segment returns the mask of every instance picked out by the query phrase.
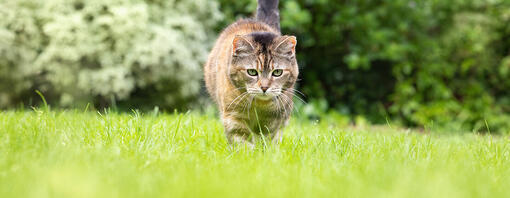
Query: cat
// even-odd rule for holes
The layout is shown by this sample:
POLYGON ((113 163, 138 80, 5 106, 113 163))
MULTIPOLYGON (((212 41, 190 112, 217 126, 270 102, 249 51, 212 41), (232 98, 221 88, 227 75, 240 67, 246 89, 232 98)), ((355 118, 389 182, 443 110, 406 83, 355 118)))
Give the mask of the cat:
POLYGON ((279 21, 278 0, 258 0, 256 19, 242 19, 230 25, 221 33, 209 55, 207 62, 204 67, 204 77, 208 93, 218 106, 227 139, 230 144, 246 144, 252 148, 257 140, 271 140, 278 143, 281 139, 281 128, 287 125, 293 106, 294 87, 299 73, 295 52, 297 41, 295 36, 281 35, 279 21))

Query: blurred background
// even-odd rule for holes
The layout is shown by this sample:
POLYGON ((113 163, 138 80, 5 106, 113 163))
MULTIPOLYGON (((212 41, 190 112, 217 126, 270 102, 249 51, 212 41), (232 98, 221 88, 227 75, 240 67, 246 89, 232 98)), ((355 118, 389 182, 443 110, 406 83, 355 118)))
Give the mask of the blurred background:
MULTIPOLYGON (((298 89, 303 92, 307 103, 299 103, 300 116, 317 118, 326 117, 341 117, 350 120, 363 120, 376 124, 392 123, 413 127, 442 127, 452 131, 465 131, 510 133, 510 0, 280 0, 282 34, 294 34, 298 39, 297 55, 301 71, 298 89)), ((0 109, 28 108, 39 105, 41 100, 34 90, 39 90, 53 107, 84 109, 89 104, 98 109, 113 107, 121 110, 158 108, 166 111, 196 109, 211 106, 202 81, 202 68, 212 44, 223 28, 239 18, 253 16, 257 0, 47 0, 0 0, 0 109)))

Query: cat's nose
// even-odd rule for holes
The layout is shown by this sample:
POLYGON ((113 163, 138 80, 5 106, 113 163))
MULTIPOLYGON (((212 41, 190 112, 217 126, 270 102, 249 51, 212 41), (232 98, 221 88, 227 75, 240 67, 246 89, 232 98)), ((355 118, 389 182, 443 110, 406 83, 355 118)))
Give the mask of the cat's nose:
POLYGON ((269 87, 267 86, 261 86, 262 91, 265 93, 269 87))

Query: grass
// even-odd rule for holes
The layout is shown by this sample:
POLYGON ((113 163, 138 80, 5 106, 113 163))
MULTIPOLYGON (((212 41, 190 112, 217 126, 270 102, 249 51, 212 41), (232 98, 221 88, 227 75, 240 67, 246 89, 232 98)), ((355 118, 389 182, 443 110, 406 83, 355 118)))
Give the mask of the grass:
POLYGON ((214 116, 190 113, 182 114, 99 113, 75 111, 56 111, 36 110, 32 112, 24 111, 0 111, 0 197, 264 197, 507 197, 510 193, 510 161, 509 139, 505 137, 482 136, 473 134, 451 135, 422 134, 389 127, 352 128, 337 124, 334 120, 321 123, 293 120, 285 130, 283 142, 279 145, 258 145, 254 151, 243 147, 232 148, 226 142, 221 124, 214 116))

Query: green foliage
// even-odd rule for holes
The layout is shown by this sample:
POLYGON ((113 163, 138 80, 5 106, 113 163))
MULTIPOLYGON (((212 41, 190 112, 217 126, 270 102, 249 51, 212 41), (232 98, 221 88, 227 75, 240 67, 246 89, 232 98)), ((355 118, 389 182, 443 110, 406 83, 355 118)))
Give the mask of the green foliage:
POLYGON ((60 106, 73 106, 92 101, 101 106, 113 101, 128 102, 142 101, 148 105, 155 103, 160 106, 171 107, 187 104, 188 100, 196 97, 200 89, 201 69, 215 34, 212 30, 214 26, 221 17, 216 2, 207 0, 180 1, 138 0, 133 1, 67 0, 36 1, 31 0, 16 0, 0 2, 0 79, 0 108, 13 105, 21 101, 26 102, 28 96, 33 95, 35 89, 41 90, 50 102, 56 102, 60 106))
MULTIPOLYGON (((281 2, 282 31, 286 34, 295 34, 298 38, 298 57, 302 75, 298 85, 310 103, 303 106, 305 115, 314 118, 332 110, 353 117, 360 115, 375 123, 395 122, 409 126, 446 128, 453 131, 487 131, 505 133, 510 131, 510 77, 510 2, 506 0, 401 0, 385 1, 287 0, 281 2)), ((33 90, 40 90, 52 105, 65 106, 83 106, 88 102, 94 102, 97 107, 112 105, 135 107, 156 105, 165 108, 185 108, 199 95, 202 64, 217 32, 238 18, 252 16, 256 8, 256 0, 216 0, 163 1, 155 0, 114 1, 52 0, 48 1, 15 0, 0 2, 0 99, 0 108, 11 107, 20 103, 32 105, 32 99, 40 98, 33 90)))
POLYGON ((382 127, 372 128, 350 128, 340 124, 343 119, 320 123, 292 120, 284 131, 283 140, 279 145, 259 145, 253 150, 242 147, 232 147, 227 144, 222 125, 217 118, 192 113, 184 114, 159 114, 155 111, 145 115, 135 112, 129 114, 84 112, 80 110, 60 112, 35 109, 35 112, 0 112, 0 194, 4 197, 62 197, 107 198, 118 197, 253 197, 449 197, 507 197, 510 192, 510 139, 502 137, 467 135, 429 135, 382 127))
MULTIPOLYGON (((318 1, 300 0, 281 1, 282 34, 295 34, 298 38, 298 57, 301 69, 300 89, 311 99, 326 99, 328 106, 340 112, 353 115, 363 115, 373 122, 386 123, 388 117, 408 126, 443 127, 457 131, 488 131, 487 124, 493 132, 510 132, 510 96, 508 91, 510 87, 510 3, 506 0, 452 0, 438 1, 434 0, 350 1, 322 0, 318 1)), ((248 0, 234 2, 223 0, 220 5, 232 22, 238 16, 249 16, 254 1, 248 0)))

